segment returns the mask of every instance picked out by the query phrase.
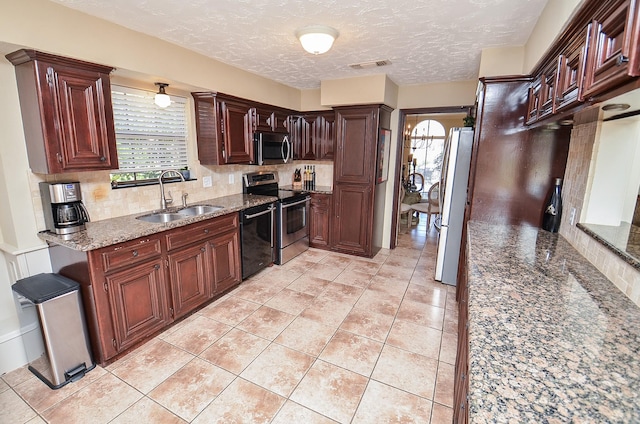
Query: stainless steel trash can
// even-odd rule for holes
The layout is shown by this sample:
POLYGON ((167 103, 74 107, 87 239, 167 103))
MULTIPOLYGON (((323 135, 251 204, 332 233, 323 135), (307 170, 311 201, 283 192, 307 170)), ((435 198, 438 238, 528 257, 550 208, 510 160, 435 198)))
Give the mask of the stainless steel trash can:
POLYGON ((71 382, 81 378, 95 366, 92 360, 78 283, 58 274, 48 273, 44 273, 18 280, 12 287, 13 290, 27 300, 35 304, 38 315, 45 351, 41 356, 29 363, 29 369, 52 389, 57 389, 71 382))

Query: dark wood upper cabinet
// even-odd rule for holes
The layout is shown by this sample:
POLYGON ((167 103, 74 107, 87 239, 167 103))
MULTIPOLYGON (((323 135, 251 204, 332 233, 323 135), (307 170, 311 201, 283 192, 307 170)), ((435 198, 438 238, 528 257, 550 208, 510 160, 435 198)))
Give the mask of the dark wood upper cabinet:
POLYGON ((253 137, 252 124, 252 109, 250 105, 241 101, 219 98, 220 115, 222 116, 220 128, 223 140, 223 153, 224 163, 229 164, 245 164, 253 162, 253 152, 252 141, 253 137))
POLYGON ((29 162, 32 172, 48 174, 55 173, 114 169, 118 166, 109 74, 114 68, 39 52, 34 50, 20 50, 5 56, 15 67, 29 162))
POLYGON ((290 128, 291 137, 294 147, 294 159, 299 160, 334 160, 335 130, 335 111, 328 111, 308 112, 291 118, 294 128, 290 128))
POLYGON ((378 132, 378 110, 371 107, 354 107, 349 109, 337 108, 336 123, 336 143, 338 147, 335 157, 334 183, 361 184, 370 184, 374 182, 375 168, 375 160, 378 132))
POLYGON ((540 98, 540 107, 538 115, 538 119, 542 119, 556 111, 556 87, 558 72, 557 62, 552 62, 543 72, 541 79, 540 98))
POLYGON ((584 69, 586 57, 586 50, 587 36, 590 26, 588 26, 563 51, 558 58, 558 77, 556 91, 556 110, 560 111, 566 108, 570 107, 583 100, 582 92, 584 69))
POLYGON ((620 0, 609 3, 597 12, 591 24, 589 36, 589 43, 584 83, 584 96, 595 96, 627 81, 632 77, 639 75, 640 60, 637 47, 640 40, 638 8, 637 0, 620 0))

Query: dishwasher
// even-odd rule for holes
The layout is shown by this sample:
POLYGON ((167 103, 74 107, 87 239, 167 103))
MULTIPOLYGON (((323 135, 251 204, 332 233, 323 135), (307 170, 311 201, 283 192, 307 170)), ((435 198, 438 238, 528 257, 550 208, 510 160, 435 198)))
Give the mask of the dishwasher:
POLYGON ((274 211, 275 211, 274 203, 269 203, 245 209, 241 213, 241 240, 242 262, 242 279, 245 279, 273 263, 274 259, 275 221, 274 211))

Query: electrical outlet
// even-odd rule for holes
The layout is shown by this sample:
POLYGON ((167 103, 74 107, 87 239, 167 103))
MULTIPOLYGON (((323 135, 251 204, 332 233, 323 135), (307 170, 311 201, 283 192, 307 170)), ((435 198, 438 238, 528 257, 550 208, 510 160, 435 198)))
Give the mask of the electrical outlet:
POLYGON ((577 208, 573 207, 571 209, 569 221, 570 221, 570 225, 573 226, 575 225, 575 221, 576 209, 577 208))
POLYGON ((203 187, 211 187, 212 185, 212 177, 210 176, 204 176, 202 180, 203 180, 203 187))
POLYGON ((234 184, 235 178, 233 173, 230 173, 228 176, 228 180, 229 184, 234 184))

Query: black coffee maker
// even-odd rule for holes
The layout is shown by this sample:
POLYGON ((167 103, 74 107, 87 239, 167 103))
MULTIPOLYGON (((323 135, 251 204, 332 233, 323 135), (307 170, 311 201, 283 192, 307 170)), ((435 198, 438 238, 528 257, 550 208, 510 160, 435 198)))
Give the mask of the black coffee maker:
POLYGON ((58 234, 65 235, 75 233, 85 229, 85 223, 89 221, 89 216, 85 207, 82 202, 80 186, 80 182, 52 183, 42 182, 39 184, 41 195, 45 222, 47 230, 58 234))

